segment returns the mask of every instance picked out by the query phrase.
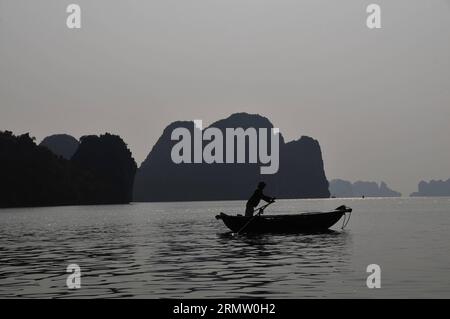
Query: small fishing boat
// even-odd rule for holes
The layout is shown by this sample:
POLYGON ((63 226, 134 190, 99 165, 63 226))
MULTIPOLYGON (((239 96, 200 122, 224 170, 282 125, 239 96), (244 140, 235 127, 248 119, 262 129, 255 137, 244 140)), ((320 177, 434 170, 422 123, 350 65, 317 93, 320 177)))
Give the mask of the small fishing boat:
MULTIPOLYGON (((339 221, 345 215, 352 212, 351 208, 345 206, 341 206, 332 211, 324 212, 308 212, 296 214, 284 215, 262 215, 261 209, 258 214, 252 217, 248 217, 240 215, 233 216, 221 213, 215 219, 222 220, 227 227, 234 233, 291 233, 314 232, 327 230, 339 221)), ((347 220, 344 218, 344 228, 351 215, 349 215, 347 220)))

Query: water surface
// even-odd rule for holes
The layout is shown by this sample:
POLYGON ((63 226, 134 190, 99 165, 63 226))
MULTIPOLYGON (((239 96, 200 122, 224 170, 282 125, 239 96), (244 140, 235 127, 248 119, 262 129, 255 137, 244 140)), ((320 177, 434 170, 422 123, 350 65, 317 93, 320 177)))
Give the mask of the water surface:
POLYGON ((398 198, 383 199, 280 200, 270 207, 270 214, 293 213, 300 211, 328 210, 344 204, 355 208, 346 230, 340 230, 341 221, 328 233, 309 235, 285 235, 231 236, 223 224, 213 217, 219 212, 239 212, 244 202, 140 203, 121 206, 90 206, 13 209, 0 209, 0 297, 87 297, 202 298, 206 297, 307 298, 311 297, 328 298, 450 298, 450 198, 398 198), (80 265, 82 274, 80 290, 69 290, 66 285, 66 266, 73 263, 80 265), (368 289, 366 285, 366 266, 375 263, 382 268, 381 289, 368 289))

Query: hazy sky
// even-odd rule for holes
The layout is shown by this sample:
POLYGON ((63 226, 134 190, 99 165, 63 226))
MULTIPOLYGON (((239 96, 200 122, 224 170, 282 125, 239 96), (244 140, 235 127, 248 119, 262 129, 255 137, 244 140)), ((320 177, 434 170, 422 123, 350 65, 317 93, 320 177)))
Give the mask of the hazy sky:
POLYGON ((70 0, 0 0, 0 129, 18 133, 29 132, 39 140, 52 133, 67 133, 76 137, 108 131, 121 135, 129 145, 138 163, 143 160, 167 124, 175 120, 204 119, 205 125, 239 111, 267 115, 288 140, 308 135, 318 139, 322 147, 327 177, 354 180, 384 180, 393 188, 407 195, 416 189, 419 179, 450 178, 450 5, 448 0, 344 0, 139 0, 70 0), (382 30, 369 30, 366 26, 366 5, 377 2, 382 8, 382 30), (66 5, 76 3, 82 7, 82 30, 69 30, 66 26, 66 5))

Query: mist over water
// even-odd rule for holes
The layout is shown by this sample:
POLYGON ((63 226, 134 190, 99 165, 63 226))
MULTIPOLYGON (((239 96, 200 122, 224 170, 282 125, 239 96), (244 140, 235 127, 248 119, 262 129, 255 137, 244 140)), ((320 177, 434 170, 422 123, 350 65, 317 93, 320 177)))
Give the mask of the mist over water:
POLYGON ((301 211, 327 210, 345 204, 355 209, 346 230, 341 230, 342 220, 333 227, 334 231, 313 235, 277 235, 231 236, 223 224, 213 217, 220 212, 233 213, 242 212, 245 202, 140 203, 122 206, 83 206, 0 210, 0 297, 135 297, 158 298, 249 297, 261 298, 358 297, 378 298, 411 297, 437 298, 450 297, 450 285, 448 278, 450 236, 448 232, 450 224, 450 198, 397 198, 383 199, 280 200, 265 214, 294 213, 301 211), (76 290, 66 288, 66 268, 71 262, 81 266, 81 288, 76 290), (381 266, 381 289, 367 289, 366 284, 366 266, 373 263, 381 266))

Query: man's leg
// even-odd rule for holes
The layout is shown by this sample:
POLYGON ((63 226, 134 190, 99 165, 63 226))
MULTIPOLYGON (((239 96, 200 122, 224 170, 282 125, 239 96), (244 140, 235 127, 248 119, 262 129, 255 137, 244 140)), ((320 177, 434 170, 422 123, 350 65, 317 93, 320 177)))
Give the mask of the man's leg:
POLYGON ((246 206, 245 216, 247 217, 251 217, 253 216, 254 208, 251 206, 246 206))

